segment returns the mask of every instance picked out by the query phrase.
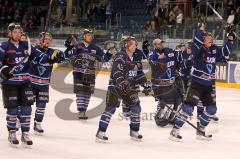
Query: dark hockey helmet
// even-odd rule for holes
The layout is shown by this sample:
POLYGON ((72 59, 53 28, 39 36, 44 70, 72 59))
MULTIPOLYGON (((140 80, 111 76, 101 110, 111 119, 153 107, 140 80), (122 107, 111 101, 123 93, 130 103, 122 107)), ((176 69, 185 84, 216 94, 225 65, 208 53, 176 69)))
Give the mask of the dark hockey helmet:
POLYGON ((95 37, 93 35, 93 30, 89 29, 85 29, 81 32, 83 32, 82 37, 84 40, 84 36, 87 34, 91 34, 93 36, 91 37, 95 37))
POLYGON ((42 42, 43 41, 45 37, 49 37, 52 41, 52 37, 51 33, 47 32, 41 32, 39 35, 39 41, 42 42))
POLYGON ((93 31, 90 29, 84 29, 83 31, 83 35, 88 34, 93 34, 93 31))
POLYGON ((123 49, 125 49, 128 45, 131 40, 134 40, 136 43, 137 46, 137 41, 135 37, 133 36, 122 36, 120 44, 120 48, 123 49))
POLYGON ((10 23, 8 26, 7 31, 8 29, 8 34, 10 37, 10 33, 15 29, 20 29, 22 33, 23 31, 23 30, 20 24, 14 23, 10 23))

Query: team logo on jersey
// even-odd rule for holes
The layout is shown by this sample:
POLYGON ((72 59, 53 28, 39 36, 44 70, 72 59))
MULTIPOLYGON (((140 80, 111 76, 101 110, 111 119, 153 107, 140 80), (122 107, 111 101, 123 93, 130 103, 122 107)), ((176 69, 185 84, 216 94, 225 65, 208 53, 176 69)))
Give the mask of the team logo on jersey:
POLYGON ((169 67, 166 71, 168 78, 172 77, 171 76, 171 69, 169 67))
POLYGON ((206 66, 209 73, 211 73, 213 69, 213 66, 211 64, 207 64, 206 66))
POLYGON ((122 71, 123 69, 123 65, 122 64, 118 64, 117 67, 118 69, 122 71))
POLYGON ((174 53, 170 53, 169 52, 168 57, 172 58, 170 57, 174 57, 174 53))
POLYGON ((216 50, 212 50, 212 53, 215 54, 218 52, 216 50))
POLYGON ((38 67, 38 72, 40 76, 42 76, 46 70, 46 68, 42 66, 38 66, 37 69, 38 67))
POLYGON ((19 71, 22 71, 24 67, 21 63, 19 66, 19 71))
POLYGON ((90 63, 88 60, 84 59, 82 59, 81 65, 82 63, 82 68, 88 68, 90 63))

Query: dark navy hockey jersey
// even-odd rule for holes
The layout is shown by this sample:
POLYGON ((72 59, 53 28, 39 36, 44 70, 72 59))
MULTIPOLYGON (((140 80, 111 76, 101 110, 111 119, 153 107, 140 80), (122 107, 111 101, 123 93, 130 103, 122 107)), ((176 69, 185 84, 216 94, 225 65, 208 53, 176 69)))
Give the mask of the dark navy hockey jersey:
POLYGON ((129 89, 131 89, 135 91, 139 91, 138 90, 139 85, 143 85, 146 81, 147 83, 147 79, 143 71, 142 62, 141 63, 142 57, 138 52, 135 52, 132 57, 129 57, 125 51, 119 51, 115 56, 113 62, 108 89, 109 91, 114 92, 118 90, 122 91, 121 90, 120 85, 123 81, 127 81, 131 84, 130 85, 129 89))
POLYGON ((218 46, 214 44, 209 48, 208 49, 203 46, 204 32, 198 29, 193 40, 193 43, 191 47, 192 48, 193 56, 193 67, 191 73, 191 78, 192 80, 204 85, 213 85, 215 82, 215 76, 216 62, 222 62, 228 60, 229 58, 230 53, 233 48, 233 42, 227 41, 224 46, 218 46))
POLYGON ((180 65, 180 77, 182 80, 186 80, 190 79, 190 74, 193 63, 192 58, 192 53, 187 53, 187 49, 186 49, 180 52, 181 59, 180 57, 181 60, 180 65))
MULTIPOLYGON (((14 66, 19 65, 19 63, 23 61, 22 60, 28 56, 28 42, 19 41, 19 45, 15 46, 12 42, 8 41, 7 42, 3 42, 0 46, 0 55, 1 67, 5 65, 7 65, 11 70, 14 66)), ((13 77, 7 80, 3 80, 2 83, 3 84, 21 84, 28 83, 29 81, 29 70, 30 66, 29 64, 29 60, 26 62, 21 64, 19 70, 15 73, 13 77)), ((31 53, 29 58, 35 58, 36 60, 40 60, 44 62, 47 58, 41 51, 34 49, 35 48, 31 46, 31 53)))
POLYGON ((176 77, 176 71, 180 64, 181 58, 180 60, 179 52, 169 48, 164 48, 162 51, 162 53, 166 56, 162 59, 159 59, 159 54, 157 49, 154 49, 154 50, 150 52, 149 57, 151 67, 152 75, 152 81, 153 85, 158 86, 169 86, 173 84, 174 84, 176 77), (160 68, 158 67, 162 65, 165 67, 160 68), (160 70, 163 69, 165 70, 160 70), (160 63, 161 65, 159 65, 160 63))
MULTIPOLYGON (((31 58, 30 63, 31 64, 31 68, 29 72, 30 73, 29 77, 32 84, 32 87, 35 88, 42 90, 48 90, 53 66, 53 64, 49 64, 48 62, 44 62, 36 60, 35 58, 31 58)), ((49 59, 50 57, 54 51, 54 49, 50 48, 49 48, 46 50, 42 49, 38 44, 35 48, 35 49, 40 51, 44 53, 49 59)), ((69 56, 64 56, 66 55, 62 52, 61 51, 61 55, 60 59, 56 62, 59 63, 63 61, 69 59, 69 56)))
POLYGON ((104 53, 104 51, 100 48, 97 46, 93 44, 88 45, 90 46, 84 46, 86 45, 82 42, 75 45, 75 46, 72 51, 73 51, 72 55, 73 73, 75 73, 79 72, 85 74, 83 73, 88 73, 90 74, 95 73, 95 62, 97 61, 102 62, 106 62, 110 60, 112 55, 113 54, 108 53, 104 53))

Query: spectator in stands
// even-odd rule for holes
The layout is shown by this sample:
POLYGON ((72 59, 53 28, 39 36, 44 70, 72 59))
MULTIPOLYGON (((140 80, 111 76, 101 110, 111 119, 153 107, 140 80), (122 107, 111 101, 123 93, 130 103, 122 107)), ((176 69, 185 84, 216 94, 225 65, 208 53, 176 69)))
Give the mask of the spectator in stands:
POLYGON ((236 12, 233 23, 236 25, 240 25, 240 5, 236 10, 236 12))
POLYGON ((99 10, 99 14, 97 15, 99 15, 99 19, 101 23, 104 22, 105 22, 106 18, 105 12, 106 10, 106 6, 102 3, 100 6, 98 12, 99 10))
POLYGON ((168 16, 168 21, 169 25, 171 25, 175 24, 175 19, 177 10, 177 6, 176 6, 170 10, 168 16))
POLYGON ((233 25, 235 15, 235 11, 233 10, 231 10, 229 17, 228 15, 227 24, 229 25, 233 25))
POLYGON ((106 6, 106 13, 105 11, 106 15, 106 22, 111 25, 111 18, 113 11, 113 7, 110 0, 109 0, 106 6))
POLYGON ((231 10, 234 10, 234 0, 228 0, 227 5, 227 15, 230 15, 231 14, 231 10))
POLYGON ((153 0, 145 0, 145 4, 147 5, 147 13, 153 16, 154 12, 155 11, 153 11, 156 5, 155 6, 156 2, 153 0))
POLYGON ((177 12, 176 21, 177 26, 180 26, 182 24, 183 20, 183 14, 182 10, 179 9, 177 12))

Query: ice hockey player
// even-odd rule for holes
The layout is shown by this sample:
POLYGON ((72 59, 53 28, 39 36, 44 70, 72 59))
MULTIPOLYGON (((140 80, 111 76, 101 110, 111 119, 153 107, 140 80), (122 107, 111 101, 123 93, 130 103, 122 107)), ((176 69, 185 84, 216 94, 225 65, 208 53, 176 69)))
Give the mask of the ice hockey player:
POLYGON ((74 89, 74 93, 76 93, 76 97, 77 109, 79 113, 79 119, 82 120, 87 120, 88 118, 86 114, 86 113, 91 95, 92 94, 94 93, 95 81, 95 62, 97 61, 102 62, 106 62, 110 60, 112 56, 112 54, 108 51, 104 52, 104 50, 93 44, 93 31, 89 29, 84 29, 82 38, 83 42, 77 43, 79 44, 71 45, 75 43, 71 41, 75 38, 71 38, 71 37, 66 40, 65 45, 67 48, 66 52, 72 50, 73 57, 75 57, 72 61, 73 69, 74 89))
MULTIPOLYGON (((141 49, 136 48, 136 50, 133 55, 133 61, 141 61, 148 58, 148 52, 149 52, 148 48, 149 46, 148 41, 145 41, 142 46, 142 48, 146 51, 139 50, 141 49)), ((123 101, 122 102, 122 107, 123 117, 127 118, 130 117, 131 112, 130 111, 130 106, 126 103, 123 101)), ((141 67, 139 67, 139 71, 138 69, 137 74, 141 76, 143 73, 143 68, 141 67)), ((131 36, 123 36, 121 40, 124 44, 124 40, 128 38, 131 36)), ((140 91, 140 89, 139 85, 136 85, 134 89, 140 91)), ((148 91, 146 87, 144 91, 145 92, 147 93, 148 91)), ((148 89, 152 89, 150 87, 151 87, 149 83, 149 87, 148 89)), ((134 39, 136 37, 130 37, 132 38, 134 39)), ((124 47, 120 47, 123 48, 124 50, 124 47)))
POLYGON ((194 108, 200 100, 205 108, 204 112, 202 114, 199 118, 200 122, 198 126, 197 137, 199 139, 203 139, 208 140, 212 138, 212 135, 206 135, 205 131, 205 127, 210 123, 211 117, 215 114, 217 110, 216 103, 216 98, 215 91, 213 91, 213 87, 215 84, 215 74, 216 62, 229 59, 230 50, 231 51, 233 47, 233 40, 235 39, 235 35, 232 31, 228 36, 228 40, 224 46, 222 47, 213 44, 213 38, 210 32, 205 32, 205 27, 204 23, 200 23, 199 28, 196 32, 195 36, 193 39, 193 43, 191 47, 193 55, 193 66, 191 74, 191 83, 187 92, 186 99, 184 102, 183 106, 176 118, 172 131, 171 131, 169 139, 175 141, 180 141, 182 138, 179 131, 185 122, 192 113, 194 108))
MULTIPOLYGON (((192 40, 190 40, 186 43, 188 44, 186 49, 182 51, 182 53, 180 55, 182 60, 181 62, 180 73, 180 77, 183 82, 183 90, 185 96, 187 91, 187 90, 189 82, 190 82, 190 75, 191 69, 193 65, 192 56, 192 49, 191 51, 192 40)), ((204 110, 204 106, 203 106, 201 101, 200 100, 197 106, 197 117, 201 115, 202 114, 204 110)), ((212 116, 212 118, 213 121, 217 122, 220 119, 216 115, 212 116)), ((214 86, 213 91, 216 91, 214 86)), ((190 117, 191 119, 191 116, 190 117)))
POLYGON ((140 85, 147 88, 149 90, 147 79, 144 73, 138 75, 138 72, 142 66, 142 64, 140 60, 134 61, 134 56, 135 50, 136 52, 137 43, 136 39, 132 37, 128 37, 128 38, 122 41, 123 45, 124 49, 123 49, 115 55, 112 68, 108 89, 106 97, 106 105, 105 112, 103 112, 99 123, 99 127, 96 135, 96 139, 102 141, 107 141, 108 137, 105 134, 109 124, 112 116, 115 112, 117 107, 119 107, 121 99, 122 100, 129 105, 131 114, 130 117, 130 137, 134 140, 140 141, 143 136, 139 134, 140 124, 140 118, 141 108, 137 90, 135 90, 135 85, 140 85))
POLYGON ((179 96, 176 86, 176 71, 180 64, 179 53, 179 51, 175 51, 172 49, 164 46, 164 41, 161 41, 163 40, 157 38, 153 40, 153 43, 154 49, 149 55, 149 60, 151 67, 152 77, 151 75, 152 87, 154 94, 155 99, 158 101, 157 112, 155 116, 155 121, 158 126, 165 126, 171 122, 174 118, 172 111, 167 107, 170 107, 175 110, 177 110, 180 103, 179 96))
POLYGON ((6 116, 7 124, 7 128, 9 132, 8 140, 9 140, 11 146, 16 147, 19 143, 16 134, 16 126, 17 116, 20 115, 20 121, 22 134, 21 141, 25 146, 30 147, 33 143, 29 136, 30 125, 32 108, 31 107, 32 103, 33 105, 34 98, 31 86, 29 79, 29 62, 28 60, 29 54, 37 59, 44 61, 47 60, 47 57, 42 55, 40 52, 32 48, 31 45, 26 42, 20 40, 23 31, 20 25, 12 23, 8 27, 8 34, 9 40, 5 42, 0 45, 0 63, 1 61, 0 72, 1 78, 3 79, 2 83, 3 104, 7 111, 7 118, 6 116), (14 66, 18 66, 16 70, 14 66))
POLYGON ((180 53, 181 58, 180 67, 179 73, 180 71, 180 77, 183 82, 183 87, 184 85, 183 89, 184 89, 183 91, 185 94, 188 87, 188 85, 190 78, 190 72, 193 64, 192 59, 192 54, 191 45, 192 43, 190 39, 187 43, 187 47, 180 53))
POLYGON ((35 48, 48 56, 49 58, 48 62, 41 63, 43 61, 39 61, 34 58, 30 60, 31 66, 30 73, 29 77, 32 84, 33 93, 35 97, 36 103, 36 108, 34 122, 34 131, 36 135, 43 135, 44 131, 42 127, 42 123, 44 116, 46 105, 49 101, 49 84, 51 76, 53 65, 55 63, 59 63, 65 60, 69 60, 69 56, 64 54, 62 51, 55 49, 50 48, 50 47, 52 40, 52 35, 48 32, 41 32, 39 36, 39 44, 35 48))

